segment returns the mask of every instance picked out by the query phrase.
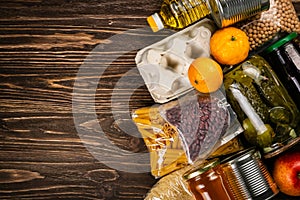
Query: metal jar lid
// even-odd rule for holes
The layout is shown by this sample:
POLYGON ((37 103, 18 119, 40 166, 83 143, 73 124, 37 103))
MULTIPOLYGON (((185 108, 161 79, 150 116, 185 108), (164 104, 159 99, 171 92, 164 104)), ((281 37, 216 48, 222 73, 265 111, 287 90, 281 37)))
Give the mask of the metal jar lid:
POLYGON ((186 172, 183 176, 184 179, 187 180, 194 178, 204 173, 220 164, 220 160, 217 158, 210 160, 203 163, 202 163, 194 168, 186 172))

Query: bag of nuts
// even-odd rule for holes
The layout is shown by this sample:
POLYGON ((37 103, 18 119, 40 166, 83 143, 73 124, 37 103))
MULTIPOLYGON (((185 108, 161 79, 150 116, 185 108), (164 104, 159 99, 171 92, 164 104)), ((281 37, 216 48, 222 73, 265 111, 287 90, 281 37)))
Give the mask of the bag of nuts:
POLYGON ((241 22, 236 24, 236 26, 246 32, 246 33, 249 38, 250 46, 250 50, 254 50, 261 46, 270 40, 275 37, 278 32, 288 32, 286 33, 296 32, 300 33, 300 23, 297 15, 295 9, 291 0, 270 0, 270 7, 267 11, 261 12, 261 13, 241 22))

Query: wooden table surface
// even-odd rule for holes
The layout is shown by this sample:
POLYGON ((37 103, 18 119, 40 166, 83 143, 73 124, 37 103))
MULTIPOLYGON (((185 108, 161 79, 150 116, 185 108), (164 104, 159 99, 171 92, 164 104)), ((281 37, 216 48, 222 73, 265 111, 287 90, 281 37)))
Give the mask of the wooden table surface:
MULTIPOLYGON (((128 110, 154 104, 136 68, 134 60, 137 48, 164 37, 166 33, 162 32, 154 37, 148 35, 146 17, 160 9, 161 0, 132 0, 128 1, 116 0, 8 0, 2 0, 0 20, 0 199, 142 199, 156 181, 150 174, 146 156, 147 149, 131 123, 128 110), (139 44, 141 38, 145 43, 139 44)), ((300 14, 300 3, 294 2, 295 8, 300 14)), ((281 195, 285 199, 290 199, 281 195)))

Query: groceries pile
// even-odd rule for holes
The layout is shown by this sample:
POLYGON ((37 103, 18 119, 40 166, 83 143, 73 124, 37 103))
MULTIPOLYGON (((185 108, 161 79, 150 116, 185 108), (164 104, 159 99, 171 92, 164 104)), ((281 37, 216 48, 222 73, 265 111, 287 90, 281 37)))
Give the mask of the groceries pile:
POLYGON ((214 200, 225 199, 270 199, 280 192, 293 196, 300 196, 300 154, 299 150, 300 132, 300 43, 300 23, 291 0, 164 0, 160 12, 147 18, 150 27, 155 32, 167 27, 176 30, 174 34, 139 51, 135 60, 139 71, 155 103, 153 106, 133 110, 132 117, 150 153, 151 174, 159 180, 147 194, 146 200, 181 199, 210 199, 214 200), (264 165, 267 160, 275 160, 271 171, 264 165))

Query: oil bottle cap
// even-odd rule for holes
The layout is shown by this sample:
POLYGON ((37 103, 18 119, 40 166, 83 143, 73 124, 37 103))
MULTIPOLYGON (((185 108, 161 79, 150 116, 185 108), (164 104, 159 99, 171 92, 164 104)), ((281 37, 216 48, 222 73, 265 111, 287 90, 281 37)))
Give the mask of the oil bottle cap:
POLYGON ((288 42, 289 42, 298 36, 299 35, 295 32, 293 32, 291 33, 285 37, 279 40, 272 45, 268 47, 265 51, 267 53, 269 53, 276 49, 277 49, 281 46, 287 43, 288 42))
POLYGON ((158 14, 159 13, 154 13, 154 14, 148 17, 147 20, 148 23, 153 31, 154 32, 156 32, 164 28, 164 25, 161 19, 158 14))

